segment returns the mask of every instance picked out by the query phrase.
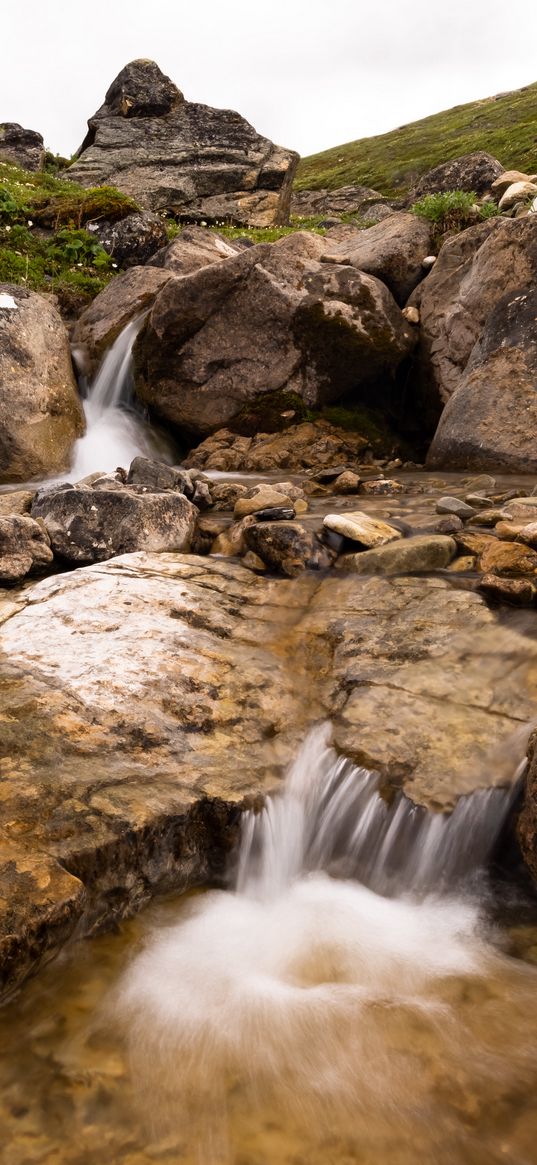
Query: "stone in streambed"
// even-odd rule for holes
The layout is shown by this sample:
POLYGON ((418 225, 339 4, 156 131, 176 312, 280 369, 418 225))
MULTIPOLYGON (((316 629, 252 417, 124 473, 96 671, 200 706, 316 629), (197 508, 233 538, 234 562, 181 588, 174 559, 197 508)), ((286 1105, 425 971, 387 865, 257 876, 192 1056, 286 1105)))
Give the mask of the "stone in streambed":
POLYGON ((394 540, 402 538, 401 532, 394 527, 361 511, 349 511, 338 514, 327 514, 323 520, 323 527, 352 541, 357 542, 368 548, 379 546, 394 540))
POLYGON ((43 519, 55 553, 68 561, 79 563, 93 563, 138 550, 157 551, 189 549, 198 511, 184 495, 169 491, 161 493, 139 493, 127 488, 98 490, 72 487, 39 491, 32 505, 32 516, 43 519))
POLYGON ((506 602, 512 605, 521 606, 533 606, 537 593, 537 584, 529 578, 506 578, 493 573, 487 573, 479 580, 478 589, 487 596, 501 602, 506 602))
POLYGON ((14 309, 3 308, 0 299, 0 482, 28 481, 60 472, 68 466, 74 441, 84 432, 84 416, 74 377, 68 335, 60 316, 50 299, 22 287, 0 283, 0 294, 5 291, 14 303, 14 309))
POLYGON ((334 493, 342 495, 358 493, 362 478, 352 471, 346 470, 337 477, 333 484, 332 488, 334 493))
POLYGON ((456 544, 451 537, 439 535, 418 535, 398 542, 380 546, 362 553, 341 556, 336 565, 341 570, 358 574, 381 575, 428 572, 433 570, 446 568, 454 557, 456 552, 456 544))
POLYGON ((492 527, 503 521, 509 521, 511 517, 510 511, 497 508, 486 509, 480 510, 472 520, 472 525, 488 527, 492 527))
POLYGON ((469 519, 475 516, 475 509, 460 499, 449 496, 445 496, 440 498, 436 505, 436 512, 440 514, 453 514, 463 520, 469 519))
POLYGON ((264 509, 282 506, 293 511, 294 517, 294 508, 290 498, 269 485, 263 484, 255 487, 248 495, 238 498, 234 507, 234 518, 240 518, 264 509))
POLYGON ((53 560, 53 554, 50 548, 50 541, 42 522, 38 522, 26 515, 12 515, 0 518, 0 583, 10 583, 19 581, 32 571, 48 566, 53 560))
POLYGON ((534 549, 537 549, 537 522, 532 522, 520 528, 516 536, 517 540, 529 546, 534 549))
MULTIPOLYGON (((459 532, 465 527, 462 519, 453 514, 445 517, 436 523, 434 525, 431 532, 442 534, 451 535, 459 532)), ((423 533, 428 532, 423 529, 423 533)))
POLYGON ((359 488, 360 494, 375 496, 391 496, 402 493, 404 489, 403 485, 399 481, 388 479, 379 479, 377 480, 362 481, 359 488))
POLYGON ((254 551, 270 569, 280 572, 289 577, 295 577, 306 569, 315 570, 326 569, 332 565, 335 554, 327 547, 320 543, 314 533, 293 522, 256 523, 245 530, 244 540, 248 549, 254 551))
POLYGON ((257 521, 280 521, 293 520, 295 516, 295 510, 293 506, 289 507, 281 506, 272 506, 255 512, 254 516, 257 521))
POLYGON ((5 517, 16 514, 22 514, 29 513, 32 501, 35 495, 35 491, 21 490, 13 490, 6 493, 0 493, 0 517, 5 517))
POLYGON ((528 547, 515 542, 495 539, 483 551, 480 556, 480 569, 485 573, 491 573, 499 575, 524 574, 529 574, 533 575, 537 573, 537 553, 528 547))

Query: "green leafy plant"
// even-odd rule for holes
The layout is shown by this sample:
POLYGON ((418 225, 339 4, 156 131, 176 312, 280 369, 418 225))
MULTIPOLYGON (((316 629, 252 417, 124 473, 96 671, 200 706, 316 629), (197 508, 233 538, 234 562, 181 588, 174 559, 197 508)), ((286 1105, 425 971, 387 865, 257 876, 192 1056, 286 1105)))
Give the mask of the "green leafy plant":
POLYGON ((430 221, 434 228, 434 237, 436 244, 449 234, 458 232, 499 212, 494 202, 478 204, 475 193, 457 190, 428 195, 412 205, 411 212, 430 221))

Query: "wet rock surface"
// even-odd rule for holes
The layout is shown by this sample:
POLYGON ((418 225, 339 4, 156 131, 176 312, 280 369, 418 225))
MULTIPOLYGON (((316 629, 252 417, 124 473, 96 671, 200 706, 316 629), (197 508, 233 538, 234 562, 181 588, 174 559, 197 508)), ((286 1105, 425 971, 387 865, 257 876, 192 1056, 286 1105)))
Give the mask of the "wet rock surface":
POLYGON ((27 515, 12 515, 5 517, 0 516, 0 583, 19 581, 31 572, 50 565, 53 559, 49 538, 44 525, 33 520, 27 515))
MULTIPOLYGON (((413 800, 440 809, 450 808, 461 793, 513 778, 512 763, 490 762, 491 749, 505 745, 535 715, 532 688, 537 678, 533 643, 514 627, 502 626, 481 597, 438 576, 384 578, 326 572, 336 552, 318 541, 319 518, 311 515, 292 522, 259 522, 253 513, 237 523, 237 539, 228 552, 247 554, 244 567, 226 558, 133 553, 5 593, 0 605, 4 659, 0 703, 3 720, 1 771, 5 779, 2 885, 3 973, 6 985, 16 982, 78 927, 90 932, 135 909, 152 893, 217 877, 235 837, 239 806, 276 786, 298 742, 314 720, 331 718, 338 748, 358 762, 379 770, 390 788, 403 787, 413 800)), ((384 512, 402 503, 372 497, 367 505, 384 512)), ((406 538, 358 557, 411 544, 406 538)), ((183 494, 164 495, 188 504, 183 494)))

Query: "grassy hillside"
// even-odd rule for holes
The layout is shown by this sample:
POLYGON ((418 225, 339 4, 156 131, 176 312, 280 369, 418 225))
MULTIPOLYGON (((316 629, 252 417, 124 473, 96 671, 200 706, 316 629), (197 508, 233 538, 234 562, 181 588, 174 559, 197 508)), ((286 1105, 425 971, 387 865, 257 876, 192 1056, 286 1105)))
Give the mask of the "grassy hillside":
POLYGON ((357 140, 303 159, 300 164, 295 185, 295 189, 334 189, 350 184, 359 183, 375 189, 388 196, 403 195, 414 185, 418 177, 438 164, 462 154, 484 149, 495 156, 507 169, 514 168, 530 173, 537 173, 537 83, 522 89, 456 107, 401 127, 383 135, 357 140))

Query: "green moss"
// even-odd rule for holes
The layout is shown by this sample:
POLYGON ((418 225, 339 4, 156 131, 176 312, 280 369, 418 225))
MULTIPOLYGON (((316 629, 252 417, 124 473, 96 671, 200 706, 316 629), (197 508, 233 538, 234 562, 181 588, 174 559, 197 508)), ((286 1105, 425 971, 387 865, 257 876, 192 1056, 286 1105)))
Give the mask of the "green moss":
POLYGON ((295 183, 296 189, 334 189, 351 184, 364 184, 391 198, 404 195, 413 187, 420 176, 437 165, 464 154, 485 150, 499 159, 506 169, 514 168, 530 174, 537 172, 537 150, 535 125, 537 118, 537 83, 522 89, 453 108, 409 124, 382 135, 357 140, 306 158, 300 162, 295 183))
POLYGON ((256 400, 244 406, 229 425, 230 430, 244 436, 253 436, 258 433, 263 432, 269 433, 282 431, 289 427, 311 418, 312 414, 298 394, 285 390, 277 390, 265 394, 256 400))
POLYGON ((385 454, 390 454, 395 450, 405 453, 409 452, 406 442, 395 431, 391 426, 385 413, 361 404, 345 407, 341 405, 328 406, 322 409, 316 416, 329 422, 338 428, 364 436, 369 442, 374 452, 380 455, 385 454))

